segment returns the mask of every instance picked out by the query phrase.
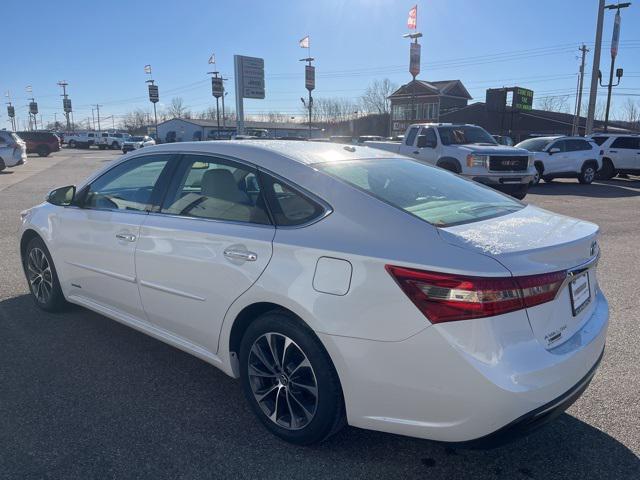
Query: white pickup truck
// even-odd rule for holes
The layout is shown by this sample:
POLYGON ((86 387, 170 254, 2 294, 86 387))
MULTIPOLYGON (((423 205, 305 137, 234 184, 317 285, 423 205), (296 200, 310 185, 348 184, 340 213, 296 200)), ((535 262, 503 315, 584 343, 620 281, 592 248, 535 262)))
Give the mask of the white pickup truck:
POLYGON ((96 142, 99 149, 103 150, 108 148, 113 149, 121 149, 124 144, 124 142, 130 140, 131 135, 127 133, 102 132, 96 142))
POLYGON ((532 164, 531 155, 527 150, 498 144, 492 136, 482 128, 474 125, 434 123, 409 125, 403 142, 386 142, 368 141, 363 145, 394 152, 414 158, 419 161, 443 168, 521 199, 526 196, 529 186, 535 174, 535 169, 532 164))

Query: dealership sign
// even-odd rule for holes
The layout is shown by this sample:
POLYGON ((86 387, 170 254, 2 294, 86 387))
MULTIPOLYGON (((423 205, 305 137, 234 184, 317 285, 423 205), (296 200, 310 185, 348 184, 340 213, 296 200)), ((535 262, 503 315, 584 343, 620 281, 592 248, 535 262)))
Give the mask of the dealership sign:
POLYGON ((414 42, 410 44, 410 64, 409 71, 413 77, 417 77, 420 72, 421 48, 420 44, 414 42))
POLYGON ((513 102, 512 107, 518 110, 532 110, 533 98, 533 91, 525 88, 516 87, 513 92, 513 102))
POLYGON ((311 65, 307 65, 305 68, 305 86, 307 90, 311 91, 315 89, 315 67, 311 65))

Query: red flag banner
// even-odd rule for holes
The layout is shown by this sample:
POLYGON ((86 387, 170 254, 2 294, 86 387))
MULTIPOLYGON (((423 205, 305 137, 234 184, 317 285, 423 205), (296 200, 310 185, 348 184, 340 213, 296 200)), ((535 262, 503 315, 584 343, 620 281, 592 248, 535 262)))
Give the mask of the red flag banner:
POLYGON ((417 27, 417 5, 414 6, 414 7, 410 9, 408 18, 407 23, 408 28, 411 29, 415 30, 417 27))

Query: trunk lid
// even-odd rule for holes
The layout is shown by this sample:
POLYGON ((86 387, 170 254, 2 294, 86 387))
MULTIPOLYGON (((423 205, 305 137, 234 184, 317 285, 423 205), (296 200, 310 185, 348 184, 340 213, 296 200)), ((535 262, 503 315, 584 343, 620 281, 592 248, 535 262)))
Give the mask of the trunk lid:
POLYGON ((515 276, 522 276, 563 271, 567 271, 568 275, 554 300, 531 308, 526 308, 532 330, 537 339, 547 348, 553 348, 568 339, 584 324, 594 311, 597 291, 596 262, 599 252, 597 242, 598 226, 592 223, 549 212, 532 206, 528 206, 521 210, 504 216, 472 223, 438 229, 441 237, 450 244, 490 256, 500 262, 515 276))

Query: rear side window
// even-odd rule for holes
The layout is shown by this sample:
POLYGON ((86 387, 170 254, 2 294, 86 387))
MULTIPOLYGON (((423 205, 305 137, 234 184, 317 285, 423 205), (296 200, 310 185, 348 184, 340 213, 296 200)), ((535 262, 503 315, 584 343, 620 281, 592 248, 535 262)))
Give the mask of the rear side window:
POLYGON ((287 183, 261 172, 260 176, 264 187, 269 206, 277 226, 294 226, 306 224, 315 220, 324 215, 325 209, 321 204, 287 183))
POLYGON ((572 139, 566 141, 568 144, 568 151, 575 151, 592 150, 592 146, 591 145, 588 141, 577 139, 572 139))
POLYGON ((610 148, 631 149, 640 149, 640 137, 620 137, 615 139, 610 148))
POLYGON ((161 213, 216 220, 263 224, 270 223, 261 189, 256 179, 256 171, 251 167, 226 160, 204 155, 185 155, 183 162, 170 187, 162 206, 161 213))
POLYGON ((599 146, 600 146, 609 138, 605 136, 598 136, 596 137, 592 137, 592 141, 593 141, 599 146))
POLYGON ((416 127, 412 128, 411 128, 405 140, 405 144, 409 146, 413 145, 417 134, 419 129, 416 127))
POLYGON ((399 158, 395 159, 365 160, 332 162, 316 165, 323 171, 396 208, 436 226, 442 227, 472 222, 503 215, 522 209, 524 205, 500 193, 442 170, 412 160, 399 158))

